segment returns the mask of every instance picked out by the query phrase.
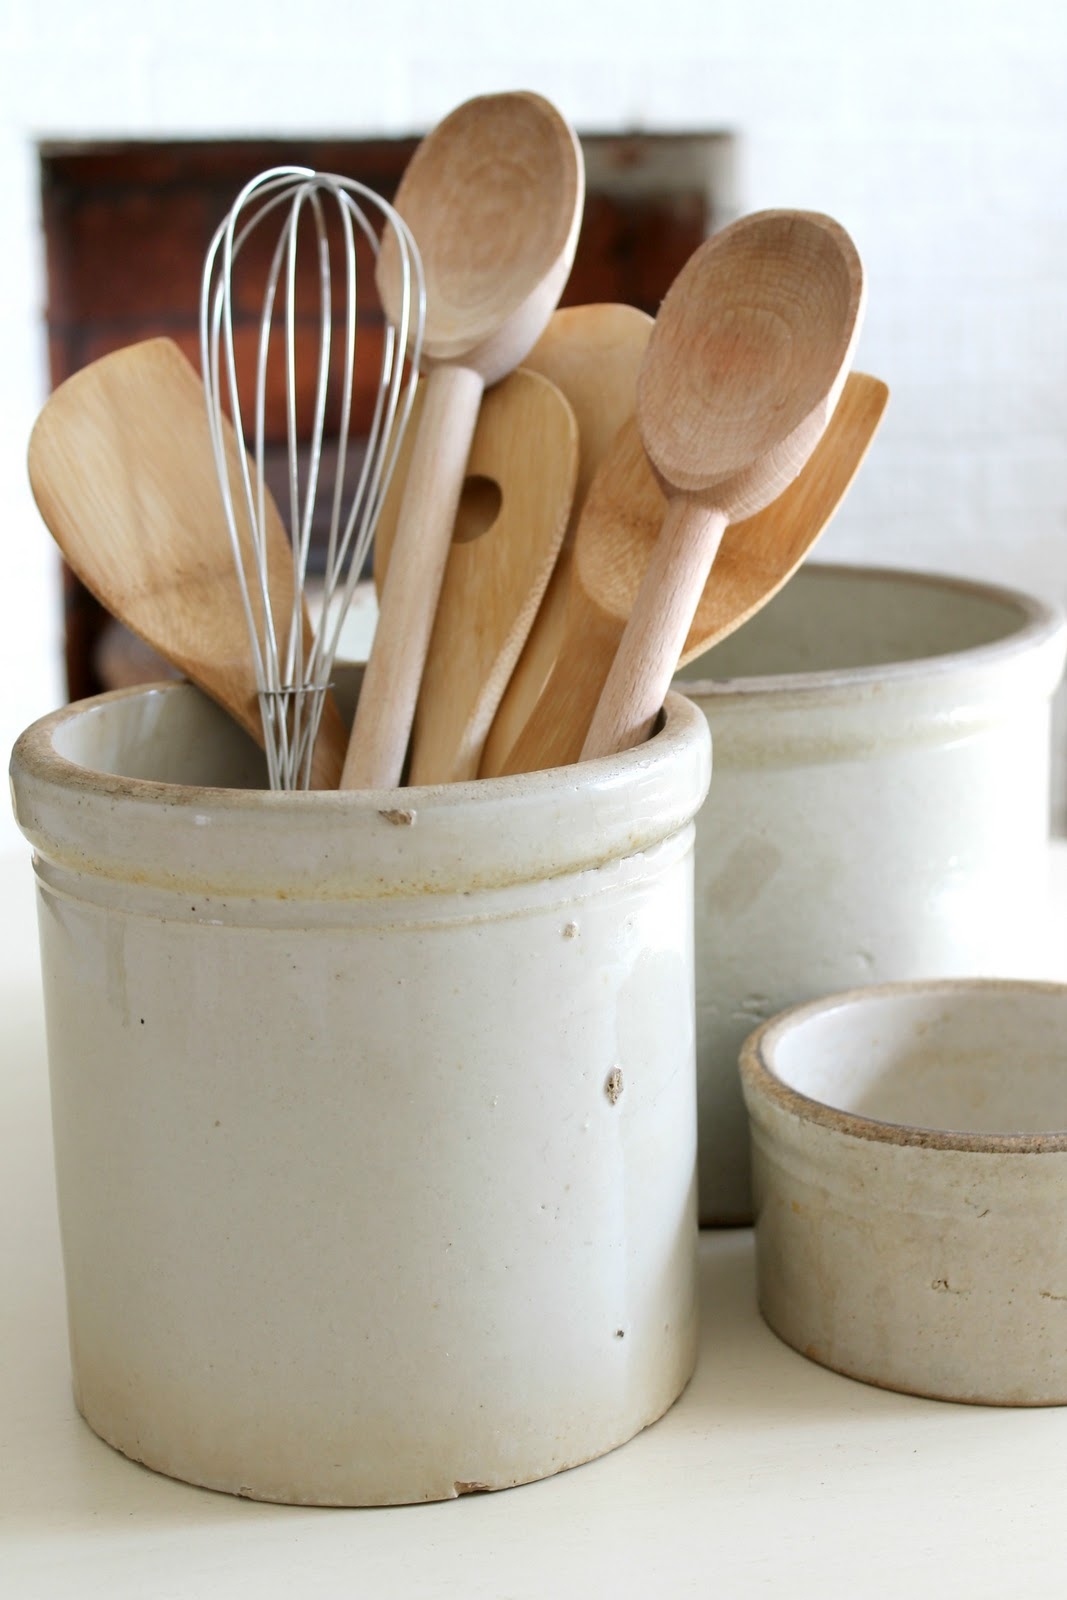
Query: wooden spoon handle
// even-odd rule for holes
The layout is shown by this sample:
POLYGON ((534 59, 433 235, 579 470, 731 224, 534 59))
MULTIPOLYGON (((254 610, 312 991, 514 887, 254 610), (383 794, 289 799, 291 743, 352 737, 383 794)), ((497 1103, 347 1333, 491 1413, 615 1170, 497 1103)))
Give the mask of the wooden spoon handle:
POLYGON ((483 388, 481 375, 465 367, 442 365, 434 368, 425 381, 425 396, 370 656, 366 668, 341 781, 342 789, 396 787, 400 780, 483 388))
POLYGON ((647 569, 609 673, 581 753, 582 760, 630 749, 649 736, 674 674, 728 518, 721 512, 707 509, 681 494, 671 499, 647 569))

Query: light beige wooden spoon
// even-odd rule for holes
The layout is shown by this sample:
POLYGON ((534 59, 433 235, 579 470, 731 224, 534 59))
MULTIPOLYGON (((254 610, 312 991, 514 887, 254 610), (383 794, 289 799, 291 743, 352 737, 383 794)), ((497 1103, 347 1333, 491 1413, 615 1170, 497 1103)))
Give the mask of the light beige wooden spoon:
POLYGON ((532 713, 551 672, 563 639, 574 539, 591 481, 617 430, 635 409, 637 373, 653 326, 653 318, 632 306, 609 303, 572 307, 556 311, 540 339, 523 362, 524 367, 549 379, 560 389, 572 407, 578 424, 579 464, 570 520, 561 550, 523 651, 509 680, 485 742, 479 772, 483 776, 496 776, 532 713))
POLYGON ((664 522, 582 749, 585 758, 629 748, 647 737, 663 702, 726 525, 761 511, 793 481, 818 443, 840 395, 860 327, 864 300, 863 270, 856 248, 841 225, 815 212, 769 211, 745 217, 703 243, 679 274, 660 308, 639 377, 637 414, 645 451, 669 502, 664 522))
MULTIPOLYGON (((262 745, 263 735, 252 648, 221 497, 200 378, 173 341, 161 338, 132 345, 90 364, 60 385, 43 407, 31 435, 28 460, 31 484, 40 512, 74 573, 108 610, 220 704, 262 745)), ((294 575, 290 541, 275 506, 267 504, 269 591, 274 616, 292 616, 294 575)), ((310 780, 316 788, 337 788, 344 757, 347 733, 331 696, 326 699, 310 780)), ((240 473, 239 444, 231 428, 226 431, 226 452, 234 482, 240 473)))
MULTIPOLYGON (((476 97, 453 112, 420 144, 399 186, 395 205, 413 232, 424 262, 427 301, 421 365, 428 374, 423 408, 373 644, 364 677, 342 782, 343 787, 393 787, 400 779, 482 391, 518 366, 544 328, 570 273, 584 200, 584 166, 574 131, 547 100, 530 93, 476 97)), ((398 299, 395 241, 386 233, 376 276, 387 313, 398 299)))
MULTIPOLYGON (((414 721, 409 782, 413 784, 452 782, 476 777, 485 738, 554 568, 567 525, 578 468, 578 429, 573 410, 553 383, 521 367, 486 394, 478 419, 437 609, 414 721)), ((382 586, 390 560, 411 448, 407 443, 419 418, 415 409, 397 463, 394 484, 384 504, 375 534, 375 581, 382 586)), ((424 395, 420 384, 416 409, 424 395)))
MULTIPOLYGON (((666 501, 645 455, 635 417, 619 433, 591 489, 576 539, 563 642, 555 667, 525 727, 503 763, 503 772, 514 773, 564 765, 579 759, 596 706, 648 566, 666 510, 666 501)), ((804 468, 789 487, 762 512, 727 527, 676 665, 685 666, 734 631, 777 593, 809 553, 845 496, 880 422, 889 395, 885 384, 865 374, 851 373, 825 433, 804 468)))

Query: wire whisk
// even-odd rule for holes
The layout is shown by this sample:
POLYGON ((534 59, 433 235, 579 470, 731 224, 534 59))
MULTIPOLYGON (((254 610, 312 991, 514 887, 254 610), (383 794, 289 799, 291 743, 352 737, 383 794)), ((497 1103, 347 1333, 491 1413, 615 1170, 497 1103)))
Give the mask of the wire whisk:
POLYGON ((390 204, 358 181, 297 166, 270 168, 247 183, 216 231, 205 257, 200 304, 201 361, 209 424, 223 504, 251 641, 271 789, 308 788, 312 781, 313 760, 342 629, 390 482, 415 395, 425 313, 425 285, 418 248, 406 223, 390 204), (355 486, 346 504, 346 468, 359 443, 353 437, 357 364, 357 241, 362 236, 376 260, 387 232, 398 276, 397 316, 385 322, 373 414, 355 486), (276 606, 279 587, 268 566, 269 526, 278 514, 267 483, 267 402, 280 360, 284 374, 285 421, 288 469, 288 530, 292 553, 291 607, 276 606), (259 319, 248 429, 240 391, 234 265, 256 231, 270 221, 276 228, 259 319), (312 633, 306 605, 315 511, 329 505, 319 624, 312 633), (298 242, 305 237, 317 255, 318 309, 315 334, 298 309, 298 242), (298 340, 318 337, 313 401, 299 413, 298 340), (240 481, 233 482, 224 447, 227 412, 242 442, 240 481), (334 300, 339 236, 343 333, 334 336, 334 300), (327 411, 339 417, 333 439, 327 440, 327 411), (332 475, 324 456, 331 442, 337 447, 332 475))

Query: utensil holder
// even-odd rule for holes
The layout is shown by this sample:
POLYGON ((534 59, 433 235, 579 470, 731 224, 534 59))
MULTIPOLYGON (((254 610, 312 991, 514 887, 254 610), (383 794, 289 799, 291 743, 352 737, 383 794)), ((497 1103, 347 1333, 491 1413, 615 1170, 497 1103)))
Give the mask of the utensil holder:
POLYGON ((706 714, 715 742, 716 782, 696 824, 696 912, 700 1215, 703 1223, 738 1224, 752 1219, 748 1130, 737 1067, 740 1046, 751 1029, 787 1006, 851 987, 892 980, 963 976, 1042 977, 1049 800, 1050 699, 1063 671, 1067 625, 1053 608, 1014 590, 915 572, 809 564, 750 622, 674 681, 706 714))
POLYGON ((429 1500, 536 1479, 614 1448, 662 1414, 682 1390, 695 1363, 695 1106, 692 917, 693 819, 710 781, 710 740, 702 713, 672 694, 661 733, 640 749, 570 770, 445 787, 362 793, 262 793, 262 755, 199 691, 183 684, 124 691, 77 704, 35 723, 16 743, 11 769, 17 817, 35 852, 59 1207, 76 1403, 93 1430, 129 1457, 192 1483, 271 1501, 363 1505, 429 1500))

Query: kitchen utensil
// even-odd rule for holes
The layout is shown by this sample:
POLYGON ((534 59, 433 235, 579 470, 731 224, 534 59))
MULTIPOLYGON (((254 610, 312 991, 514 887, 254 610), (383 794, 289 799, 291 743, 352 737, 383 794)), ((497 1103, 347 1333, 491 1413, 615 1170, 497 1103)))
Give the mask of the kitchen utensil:
POLYGON ((635 409, 637 374, 653 324, 651 316, 629 305, 596 304, 559 309, 522 365, 529 370, 540 373, 557 385, 572 407, 578 424, 579 464, 570 520, 561 550, 522 653, 512 673, 486 740, 479 770, 482 776, 498 776, 508 753, 527 722, 552 669, 562 643, 574 540, 585 499, 594 475, 617 430, 635 409))
POLYGON ((310 754, 317 732, 345 612, 358 581, 413 404, 425 307, 419 254, 404 222, 388 204, 355 180, 293 166, 270 169, 246 183, 212 239, 204 264, 201 299, 201 356, 205 395, 223 507, 254 660, 271 788, 307 788, 310 754), (351 444, 358 340, 372 337, 360 330, 357 303, 357 238, 380 254, 379 230, 387 231, 400 282, 380 346, 375 404, 355 486, 347 506, 345 476, 351 444), (278 365, 283 372, 288 460, 290 557, 296 577, 287 613, 273 608, 266 522, 275 515, 266 491, 266 398, 278 365), (248 398, 254 437, 253 460, 239 452, 240 477, 233 476, 234 455, 227 450, 227 415, 240 436, 246 425, 235 345, 234 276, 248 241, 267 221, 274 226, 274 239, 255 238, 256 258, 269 260, 264 288, 242 277, 236 303, 262 303, 254 378, 248 398), (329 504, 319 633, 309 645, 304 618, 312 530, 319 504, 329 504), (314 321, 299 300, 306 292, 297 266, 301 241, 317 262, 318 307, 314 321), (300 416, 300 372, 307 364, 317 375, 307 414, 300 416), (335 298, 344 339, 334 340, 335 298), (328 441, 333 458, 332 473, 323 466, 328 441), (336 412, 338 420, 327 442, 327 421, 336 412))
POLYGON ((585 758, 617 751, 648 736, 673 673, 725 526, 763 509, 792 482, 819 441, 840 394, 861 322, 864 299, 862 263, 848 234, 830 218, 802 211, 767 211, 743 218, 703 243, 679 274, 660 308, 639 377, 637 414, 645 450, 668 499, 667 513, 583 747, 585 758))
POLYGON ((758 1290, 761 1313, 782 1339, 811 1359, 871 1384, 949 1400, 1008 1405, 1067 1404, 1067 1229, 1067 984, 961 980, 868 986, 801 1006, 766 1023, 743 1045, 741 1064, 759 1198, 756 1225, 758 1290))
MULTIPOLYGON (((633 417, 619 433, 591 489, 576 540, 564 636, 554 669, 524 729, 502 765, 505 772, 532 771, 578 760, 598 701, 649 563, 667 505, 644 452, 633 417)), ((883 414, 889 391, 879 379, 853 372, 810 460, 786 490, 761 512, 727 527, 676 666, 686 666, 734 631, 781 588, 805 558, 833 516, 862 461, 883 414)))
MULTIPOLYGON (((73 571, 99 602, 226 709, 262 744, 258 681, 239 581, 231 552, 200 378, 172 340, 162 338, 138 343, 97 360, 62 383, 44 405, 30 437, 28 460, 31 484, 40 512, 73 571)), ((289 540, 271 499, 264 494, 261 526, 270 610, 277 615, 290 615, 297 597, 289 540)), ((311 775, 313 787, 337 787, 347 735, 331 697, 326 697, 311 775)), ((237 483, 246 468, 234 431, 223 422, 216 443, 223 450, 231 480, 237 483)), ((305 646, 310 648, 310 624, 302 617, 305 646)))
MULTIPOLYGON (((454 111, 421 143, 400 184, 395 203, 417 237, 426 270, 427 318, 421 361, 427 371, 426 394, 391 561, 342 779, 343 787, 391 786, 399 783, 482 391, 517 366, 542 332, 568 276, 578 235, 584 190, 581 150, 569 125, 549 103, 537 95, 520 93, 477 97, 454 111)), ((396 262, 387 242, 376 272, 383 303, 396 313, 396 262)))
MULTIPOLYGON (((552 573, 565 532, 578 468, 578 427, 569 404, 552 382, 520 368, 487 393, 479 413, 438 604, 414 721, 409 783, 455 782, 476 776, 485 736, 552 573)), ((410 429, 376 530, 375 580, 384 585, 413 438, 410 429)), ((421 387, 412 424, 417 427, 421 387)))

